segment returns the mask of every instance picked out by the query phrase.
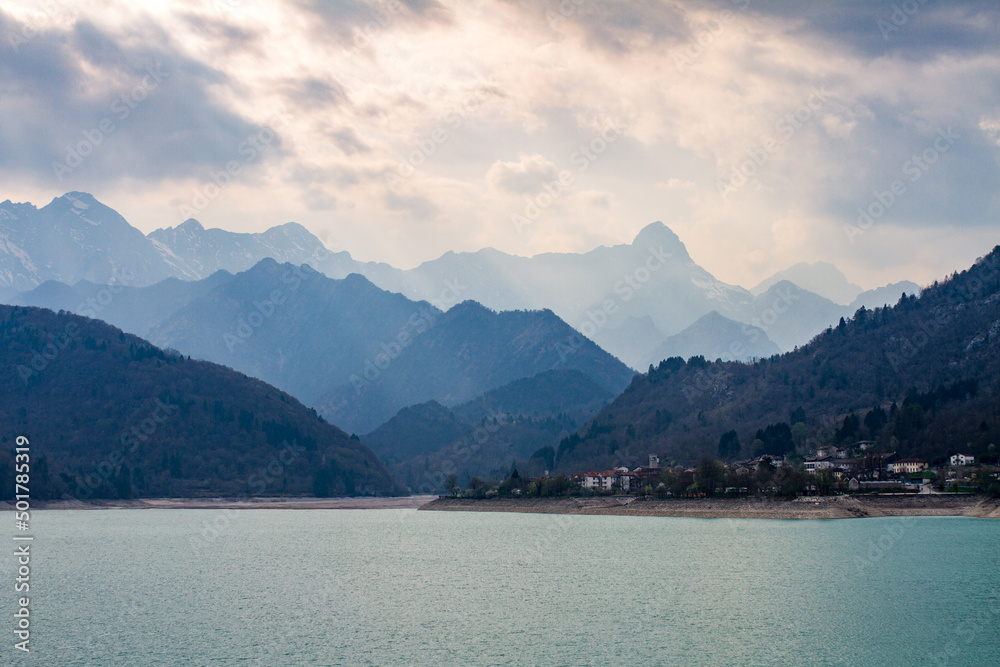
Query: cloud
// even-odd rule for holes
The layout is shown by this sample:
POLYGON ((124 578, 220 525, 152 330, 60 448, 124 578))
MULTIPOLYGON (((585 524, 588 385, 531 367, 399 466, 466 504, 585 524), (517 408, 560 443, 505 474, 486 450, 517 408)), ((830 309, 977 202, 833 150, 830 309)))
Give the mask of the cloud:
POLYGON ((338 130, 329 132, 328 135, 337 147, 346 155, 351 155, 359 153, 368 153, 372 149, 360 139, 352 128, 345 127, 338 130))
POLYGON ((981 117, 978 127, 998 146, 1000 146, 1000 110, 997 113, 981 117))
MULTIPOLYGON (((778 19, 785 25, 784 32, 798 41, 813 40, 848 51, 864 59, 875 59, 889 55, 911 61, 934 59, 946 54, 958 58, 996 49, 1000 44, 1000 28, 995 3, 988 0, 962 0, 946 3, 933 3, 922 0, 876 3, 865 0, 844 0, 836 3, 793 0, 772 0, 766 3, 746 2, 746 12, 765 20, 778 19)), ((721 8, 732 8, 735 3, 728 0, 714 0, 714 6, 721 8)))
POLYGON ((419 196, 407 196, 394 193, 387 193, 384 197, 384 201, 388 209, 392 211, 407 213, 417 220, 425 221, 431 219, 438 213, 438 209, 429 199, 419 196))
POLYGON ((675 178, 671 178, 664 182, 655 183, 655 188, 663 190, 693 190, 697 185, 692 181, 675 178))
MULTIPOLYGON (((240 143, 260 132, 262 127, 216 100, 213 89, 228 82, 226 74, 185 55, 159 27, 147 20, 130 26, 130 38, 109 34, 89 21, 79 20, 68 30, 49 25, 18 49, 16 56, 0 58, 0 85, 8 92, 0 103, 0 169, 17 170, 55 188, 93 186, 127 177, 152 182, 219 166, 238 157, 240 143)), ((281 154, 281 138, 274 138, 267 147, 271 154, 281 154)), ((2 30, 20 29, 4 16, 2 30)))
POLYGON ((363 48, 375 37, 386 31, 414 26, 423 27, 434 24, 447 23, 451 20, 451 13, 444 5, 434 0, 298 0, 297 5, 314 17, 320 19, 323 31, 330 34, 345 47, 363 48))
POLYGON ((660 49, 685 41, 689 34, 682 9, 670 2, 595 3, 584 0, 503 0, 555 31, 564 31, 573 28, 579 29, 587 46, 620 56, 627 55, 635 51, 655 48, 660 49))
POLYGON ((527 155, 521 154, 517 162, 496 161, 487 172, 486 179, 491 186, 502 192, 518 195, 533 195, 541 191, 545 184, 558 180, 559 169, 553 162, 538 154, 527 155))
MULTIPOLYGON (((345 249, 409 266, 451 250, 491 245, 518 254, 585 250, 594 244, 627 242, 649 221, 662 219, 692 244, 692 255, 725 280, 757 282, 763 272, 801 260, 863 264, 877 245, 884 266, 912 268, 908 247, 946 228, 965 240, 946 245, 949 252, 980 242, 1000 214, 1000 12, 989 2, 924 3, 799 0, 627 0, 611 3, 570 0, 314 0, 171 4, 81 0, 69 11, 32 24, 32 37, 13 50, 7 37, 20 34, 30 14, 10 2, 0 13, 0 174, 12 197, 45 201, 70 189, 91 190, 143 228, 177 224, 175 206, 231 160, 242 163, 240 176, 199 217, 215 226, 263 228, 292 218, 317 229, 336 223, 345 249), (842 228, 930 148, 940 130, 949 128, 960 137, 930 165, 862 239, 848 244, 842 228), (519 234, 510 219, 565 169, 573 174, 571 189, 519 234), (52 168, 108 118, 115 126, 61 182, 52 168), (238 149, 283 108, 291 118, 247 165, 238 149), (626 131, 596 159, 580 161, 580 152, 615 123, 626 131), (157 64, 170 74, 136 101, 126 99, 157 64), (390 193, 385 176, 405 164, 407 174, 390 193), (719 190, 738 170, 743 181, 724 199, 719 190), (116 102, 129 108, 124 119, 111 109, 116 102)), ((892 274, 890 280, 921 276, 892 274)))
POLYGON ((283 91, 289 100, 300 106, 337 106, 349 103, 348 95, 343 85, 332 79, 325 80, 315 76, 305 76, 307 77, 286 79, 282 86, 283 91))

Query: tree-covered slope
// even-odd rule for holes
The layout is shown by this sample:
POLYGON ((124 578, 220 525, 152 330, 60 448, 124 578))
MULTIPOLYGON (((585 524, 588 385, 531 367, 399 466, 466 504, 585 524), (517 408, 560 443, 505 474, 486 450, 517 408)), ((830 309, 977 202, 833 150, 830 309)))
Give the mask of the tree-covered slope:
POLYGON ((362 438, 389 466, 397 480, 416 491, 439 491, 448 474, 455 474, 464 483, 470 476, 505 477, 513 461, 524 460, 521 466, 526 474, 538 474, 552 468, 555 444, 594 414, 615 395, 584 373, 570 369, 555 369, 515 381, 453 408, 447 408, 433 401, 404 408, 377 429, 362 438))
POLYGON ((892 308, 859 309, 853 317, 824 332, 799 350, 750 364, 674 358, 663 361, 652 372, 636 377, 626 392, 600 412, 587 427, 561 443, 556 465, 561 472, 600 467, 616 462, 639 463, 652 452, 687 463, 717 452, 721 435, 735 429, 741 444, 738 454, 749 455, 765 450, 796 448, 805 454, 819 444, 851 442, 863 438, 875 440, 885 449, 933 460, 961 450, 988 457, 1000 442, 1000 246, 968 270, 925 289, 920 298, 908 295, 892 308), (770 436, 787 433, 779 442, 770 436))
MULTIPOLYGON (((13 434, 28 436, 34 459, 32 478, 32 497, 112 497, 290 494, 393 494, 400 491, 386 468, 369 449, 282 391, 230 369, 168 353, 100 321, 37 308, 0 306, 0 366, 6 370, 0 377, 0 420, 5 430, 0 459, 0 479, 12 480, 13 434)), ((12 488, 5 482, 2 495, 9 497, 12 488)))
POLYGON ((583 372, 606 390, 617 393, 626 387, 634 374, 627 366, 579 334, 550 311, 511 311, 498 313, 469 300, 453 307, 408 338, 405 346, 396 345, 390 358, 375 359, 382 366, 360 375, 352 382, 337 388, 317 403, 317 409, 339 423, 356 425, 359 431, 373 429, 390 418, 402 407, 435 400, 446 406, 458 405, 511 382, 553 369, 568 369, 583 372))

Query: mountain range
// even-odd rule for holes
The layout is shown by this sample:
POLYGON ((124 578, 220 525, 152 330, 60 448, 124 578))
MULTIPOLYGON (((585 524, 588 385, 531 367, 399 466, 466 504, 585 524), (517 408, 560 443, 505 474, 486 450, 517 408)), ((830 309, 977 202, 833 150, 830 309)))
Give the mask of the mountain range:
POLYGON ((820 445, 852 445, 859 440, 873 440, 883 451, 938 462, 957 452, 974 454, 978 460, 996 460, 1000 436, 1000 245, 973 266, 925 289, 920 296, 902 296, 894 306, 860 310, 794 351, 752 363, 674 357, 662 361, 648 373, 637 376, 628 389, 605 407, 584 428, 560 441, 554 469, 565 473, 643 463, 650 454, 689 464, 718 451, 726 458, 761 455, 808 455, 820 445))
POLYGON ((31 290, 52 279, 71 286, 80 281, 143 287, 170 277, 188 281, 207 279, 220 270, 238 274, 268 258, 297 265, 306 264, 336 280, 356 272, 381 288, 442 309, 469 299, 496 311, 548 309, 636 370, 658 362, 673 350, 691 350, 682 341, 693 341, 699 354, 747 360, 772 350, 789 351, 862 306, 872 308, 919 291, 918 285, 903 282, 863 293, 830 264, 797 264, 749 290, 721 282, 693 261, 680 239, 662 223, 650 223, 631 243, 598 248, 583 254, 548 253, 525 258, 488 248, 472 253, 450 253, 405 271, 380 263, 355 261, 347 252, 330 252, 318 238, 296 223, 283 224, 256 235, 204 228, 195 219, 145 235, 89 194, 71 191, 39 209, 30 204, 0 203, 0 298, 10 303, 18 293, 31 290), (751 327, 737 339, 700 341, 705 323, 698 320, 713 312, 735 324, 751 327), (444 304, 440 296, 456 291, 461 298, 444 304))
POLYGON ((458 304, 446 310, 380 289, 357 273, 335 281, 304 265, 280 264, 269 258, 236 275, 222 270, 200 281, 168 279, 147 287, 104 286, 80 280, 73 287, 50 281, 18 298, 21 305, 40 306, 98 317, 163 347, 197 358, 226 365, 285 390, 343 428, 360 433, 374 429, 405 406, 435 400, 445 405, 458 405, 505 384, 555 368, 578 369, 614 395, 626 387, 635 373, 548 311, 514 311, 497 313, 471 301, 459 302, 457 294, 447 296, 458 304))

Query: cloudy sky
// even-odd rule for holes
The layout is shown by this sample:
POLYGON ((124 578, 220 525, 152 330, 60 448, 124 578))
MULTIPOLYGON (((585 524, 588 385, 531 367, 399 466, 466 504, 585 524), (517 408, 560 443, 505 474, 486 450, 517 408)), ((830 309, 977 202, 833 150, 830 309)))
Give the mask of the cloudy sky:
POLYGON ((145 232, 196 217, 207 227, 256 232, 292 219, 356 258, 409 267, 444 253, 490 246, 519 255, 587 249, 631 240, 644 225, 660 219, 680 235, 694 259, 725 281, 748 286, 798 261, 832 261, 864 288, 899 279, 926 281, 964 267, 1000 242, 1000 13, 995 2, 750 0, 597 2, 590 0, 208 0, 201 1, 9 0, 0 7, 0 198, 43 204, 69 190, 89 191, 145 232))

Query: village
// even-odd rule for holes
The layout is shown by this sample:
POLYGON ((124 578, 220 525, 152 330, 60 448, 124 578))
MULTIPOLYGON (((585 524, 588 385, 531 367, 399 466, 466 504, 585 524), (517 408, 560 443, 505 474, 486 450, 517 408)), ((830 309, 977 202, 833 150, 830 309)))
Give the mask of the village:
POLYGON ((719 495, 828 495, 842 493, 973 493, 994 486, 1000 478, 1000 467, 977 465, 976 456, 958 452, 936 466, 921 458, 900 458, 897 453, 875 453, 875 442, 861 441, 849 447, 826 446, 818 448, 809 458, 795 460, 765 455, 750 459, 729 462, 707 459, 696 467, 662 467, 658 456, 650 454, 648 465, 632 468, 621 466, 605 470, 573 473, 572 480, 581 491, 598 494, 631 494, 682 497, 701 497, 719 495))

